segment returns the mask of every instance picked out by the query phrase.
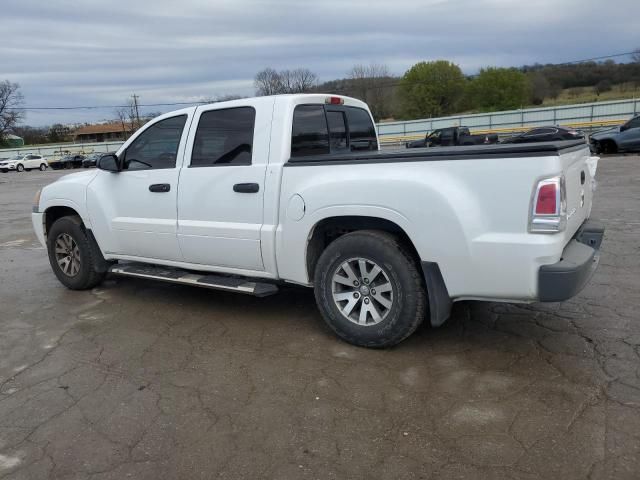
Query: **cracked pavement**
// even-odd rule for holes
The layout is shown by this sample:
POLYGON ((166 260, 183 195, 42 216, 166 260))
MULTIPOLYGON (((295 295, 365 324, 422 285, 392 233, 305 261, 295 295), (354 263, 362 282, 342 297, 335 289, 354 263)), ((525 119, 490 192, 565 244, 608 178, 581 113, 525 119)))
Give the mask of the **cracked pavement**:
POLYGON ((592 217, 601 220, 607 228, 598 271, 582 293, 566 303, 521 305, 474 302, 456 303, 452 318, 440 329, 425 327, 395 349, 383 351, 357 348, 339 341, 325 328, 316 309, 311 290, 291 287, 265 299, 155 282, 112 277, 93 291, 72 292, 56 282, 45 253, 32 233, 29 214, 35 190, 62 174, 58 171, 0 175, 0 203, 4 206, 0 226, 0 479, 155 479, 159 478, 396 479, 632 479, 640 476, 640 157, 607 157, 599 163, 598 185, 592 217))

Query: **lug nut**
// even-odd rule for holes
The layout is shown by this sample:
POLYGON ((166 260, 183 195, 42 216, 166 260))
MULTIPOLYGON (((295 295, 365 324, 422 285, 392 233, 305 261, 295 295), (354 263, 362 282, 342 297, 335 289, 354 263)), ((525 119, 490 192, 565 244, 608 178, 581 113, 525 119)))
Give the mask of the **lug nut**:
POLYGON ((372 295, 375 295, 376 293, 375 289, 372 289, 371 292, 372 295))
POLYGON ((358 281, 356 280, 352 283, 354 283, 354 286, 358 287, 360 285, 358 281))
POLYGON ((369 284, 369 279, 367 278, 365 278, 364 281, 365 284, 369 284))
POLYGON ((354 292, 354 298, 356 298, 356 299, 360 297, 358 296, 360 296, 358 292, 354 292))
POLYGON ((369 298, 365 297, 364 302, 366 304, 370 303, 369 302, 369 298))

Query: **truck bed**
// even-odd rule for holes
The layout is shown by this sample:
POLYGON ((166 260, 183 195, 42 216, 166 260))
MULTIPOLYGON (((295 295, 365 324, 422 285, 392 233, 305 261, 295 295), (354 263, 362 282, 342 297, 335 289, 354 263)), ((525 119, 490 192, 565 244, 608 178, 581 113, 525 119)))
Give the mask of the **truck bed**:
POLYGON ((554 156, 588 147, 584 140, 561 141, 518 144, 501 144, 428 148, 428 147, 408 149, 386 150, 359 152, 348 152, 336 154, 328 154, 291 158, 284 166, 298 166, 321 165, 379 163, 425 161, 470 160, 501 157, 503 158, 554 156))

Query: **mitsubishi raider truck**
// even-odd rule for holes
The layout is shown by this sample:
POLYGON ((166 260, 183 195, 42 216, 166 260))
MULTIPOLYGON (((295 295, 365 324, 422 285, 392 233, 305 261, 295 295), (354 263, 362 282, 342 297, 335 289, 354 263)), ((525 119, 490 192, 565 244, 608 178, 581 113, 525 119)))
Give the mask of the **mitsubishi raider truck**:
POLYGON ((108 273, 263 296, 277 292, 279 284, 290 283, 314 288, 318 308, 329 327, 345 341, 368 347, 388 347, 408 337, 426 319, 436 327, 449 317, 452 302, 468 299, 510 302, 562 301, 578 293, 596 268, 603 229, 589 219, 596 159, 583 141, 506 145, 460 146, 425 149, 380 150, 374 125, 367 104, 347 97, 316 94, 300 94, 243 99, 188 108, 161 115, 144 126, 115 153, 99 158, 97 169, 66 175, 36 194, 32 217, 36 234, 47 250, 56 277, 69 289, 89 289, 99 284, 108 273))

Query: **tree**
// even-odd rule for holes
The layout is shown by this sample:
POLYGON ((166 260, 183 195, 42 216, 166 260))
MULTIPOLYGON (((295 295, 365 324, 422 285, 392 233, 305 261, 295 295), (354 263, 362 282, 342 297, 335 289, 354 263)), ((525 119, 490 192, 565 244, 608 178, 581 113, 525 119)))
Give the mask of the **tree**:
POLYGON ((393 93, 392 89, 394 81, 386 65, 379 64, 361 65, 354 65, 349 74, 349 78, 348 95, 358 98, 366 102, 369 106, 373 116, 377 120, 390 116, 393 93))
POLYGON ((638 63, 640 63, 640 48, 636 48, 631 55, 632 61, 638 63))
POLYGON ((121 125, 126 139, 141 127, 140 123, 138 119, 138 113, 136 109, 136 104, 135 99, 131 98, 126 101, 126 105, 115 110, 115 113, 117 120, 121 125))
POLYGON ((4 142, 6 137, 20 122, 24 117, 24 112, 21 108, 24 100, 19 84, 5 80, 0 83, 0 143, 4 142))
POLYGON ((491 111, 506 110, 518 108, 528 104, 531 93, 531 86, 529 80, 525 74, 514 68, 501 68, 489 67, 480 70, 479 75, 472 80, 469 86, 469 100, 474 108, 484 111, 491 111))
POLYGON ((256 95, 261 96, 288 93, 303 93, 313 91, 317 85, 318 79, 316 74, 305 68, 299 68, 292 70, 283 70, 279 72, 271 68, 267 68, 257 73, 254 79, 254 85, 256 89, 256 95))
POLYGON ((69 140, 70 135, 71 133, 69 127, 61 124, 53 124, 49 129, 47 135, 48 140, 52 143, 63 142, 69 140))
POLYGON ((596 84, 595 88, 595 92, 598 96, 602 93, 607 92, 612 90, 612 85, 610 81, 605 79, 606 80, 602 80, 596 84))
POLYGON ((261 96, 271 95, 283 93, 283 83, 280 74, 275 70, 271 68, 266 68, 255 75, 254 84, 256 91, 256 95, 261 96))
POLYGON ((450 114, 455 112, 463 97, 465 86, 465 79, 459 67, 451 62, 443 60, 428 62, 421 62, 414 65, 405 73, 400 82, 399 91, 403 105, 404 116, 411 118, 432 117, 450 114))
POLYGON ((283 91, 278 93, 305 93, 313 90, 316 86, 318 82, 318 79, 316 74, 305 68, 298 68, 293 70, 284 70, 278 73, 280 79, 282 90, 283 91))

